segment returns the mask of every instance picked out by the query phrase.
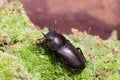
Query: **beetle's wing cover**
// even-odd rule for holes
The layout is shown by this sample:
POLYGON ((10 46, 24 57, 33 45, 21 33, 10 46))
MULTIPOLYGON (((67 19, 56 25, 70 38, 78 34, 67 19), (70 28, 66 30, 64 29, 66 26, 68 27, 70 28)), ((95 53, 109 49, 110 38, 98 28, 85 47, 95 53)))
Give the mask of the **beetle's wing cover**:
POLYGON ((80 52, 69 42, 67 43, 62 47, 58 50, 58 53, 60 54, 58 54, 60 58, 61 58, 63 62, 71 68, 76 69, 82 68, 82 70, 85 66, 85 58, 83 54, 81 53, 83 52, 80 52))

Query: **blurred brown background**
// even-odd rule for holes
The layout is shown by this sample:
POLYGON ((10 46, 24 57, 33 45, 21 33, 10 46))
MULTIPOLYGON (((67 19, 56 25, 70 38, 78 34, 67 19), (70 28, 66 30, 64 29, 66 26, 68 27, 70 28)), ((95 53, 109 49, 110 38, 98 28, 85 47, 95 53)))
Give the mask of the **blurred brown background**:
POLYGON ((70 33, 72 27, 77 28, 82 31, 86 30, 90 34, 95 35, 99 35, 101 38, 106 39, 109 37, 113 29, 118 31, 118 38, 120 41, 120 0, 33 0, 20 0, 24 5, 25 11, 26 9, 27 14, 30 18, 31 21, 36 25, 42 28, 46 26, 51 27, 56 26, 56 30, 61 32, 62 33, 70 33))

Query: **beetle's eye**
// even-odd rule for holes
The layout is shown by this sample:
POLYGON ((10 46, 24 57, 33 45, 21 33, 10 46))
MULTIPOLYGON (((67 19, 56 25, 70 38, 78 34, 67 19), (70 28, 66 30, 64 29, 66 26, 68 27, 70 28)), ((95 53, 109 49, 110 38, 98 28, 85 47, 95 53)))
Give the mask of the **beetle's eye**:
POLYGON ((53 40, 53 36, 50 36, 46 38, 48 41, 52 41, 53 40))

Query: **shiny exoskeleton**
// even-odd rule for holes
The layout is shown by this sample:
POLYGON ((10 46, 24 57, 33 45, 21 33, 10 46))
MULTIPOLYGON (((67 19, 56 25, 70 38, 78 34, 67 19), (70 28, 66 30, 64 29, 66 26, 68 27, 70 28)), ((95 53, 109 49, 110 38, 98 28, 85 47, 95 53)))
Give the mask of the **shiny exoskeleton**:
POLYGON ((51 51, 55 51, 56 52, 55 55, 57 55, 64 64, 67 65, 70 69, 75 70, 80 70, 78 69, 83 70, 85 67, 85 58, 81 50, 79 48, 79 50, 74 47, 70 42, 70 41, 65 38, 62 34, 58 33, 55 31, 51 29, 49 29, 49 31, 45 36, 44 34, 45 38, 45 41, 48 43, 46 43, 48 47, 51 51))

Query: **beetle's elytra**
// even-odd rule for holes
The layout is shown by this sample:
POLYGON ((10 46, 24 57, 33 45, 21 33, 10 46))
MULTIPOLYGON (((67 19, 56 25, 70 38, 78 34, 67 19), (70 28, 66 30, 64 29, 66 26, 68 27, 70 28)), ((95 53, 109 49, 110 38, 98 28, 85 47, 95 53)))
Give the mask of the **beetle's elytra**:
POLYGON ((73 43, 69 43, 71 42, 65 38, 62 34, 58 33, 55 31, 51 29, 49 29, 49 32, 45 35, 44 36, 45 38, 44 43, 45 41, 47 45, 50 50, 56 52, 54 54, 58 56, 62 62, 66 65, 72 70, 83 70, 85 67, 85 58, 81 50, 79 48, 79 50, 75 48, 72 44, 73 43))

